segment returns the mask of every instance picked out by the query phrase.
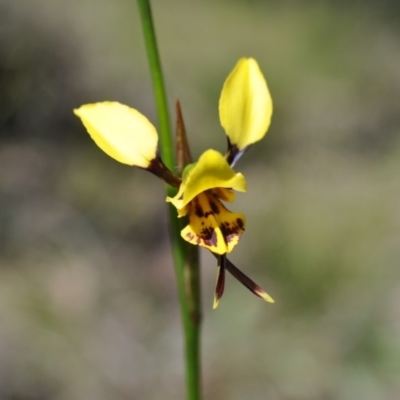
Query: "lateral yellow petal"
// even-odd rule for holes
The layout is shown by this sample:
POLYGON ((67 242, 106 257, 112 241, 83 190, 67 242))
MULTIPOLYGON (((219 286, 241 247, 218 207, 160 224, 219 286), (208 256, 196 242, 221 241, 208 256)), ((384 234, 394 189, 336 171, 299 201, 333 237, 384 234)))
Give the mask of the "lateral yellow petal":
POLYGON ((265 79, 258 65, 257 61, 251 58, 241 58, 224 83, 219 102, 219 107, 220 121, 229 139, 231 145, 237 146, 239 151, 260 140, 265 136, 270 124, 273 109, 271 96, 265 79))
MULTIPOLYGON (((235 173, 220 152, 210 149, 202 154, 195 165, 191 165, 189 171, 183 177, 183 181, 177 195, 173 198, 168 197, 167 201, 172 203, 178 210, 184 207, 199 194, 208 190, 216 188, 228 188, 244 192, 247 188, 246 182, 244 176, 240 173, 235 173)), ((232 199, 231 194, 227 199, 232 199)))
POLYGON ((73 111, 79 117, 90 135, 97 145, 109 156, 122 163, 143 168, 147 168, 151 162, 156 156, 158 137, 155 127, 149 121, 146 117, 136 110, 125 105, 115 102, 103 102, 99 103, 89 104, 84 105, 73 111))
POLYGON ((218 197, 209 192, 207 193, 202 193, 195 198, 188 206, 188 212, 189 224, 181 232, 182 238, 189 242, 206 248, 217 254, 223 254, 231 252, 239 241, 245 229, 245 215, 229 211, 220 201, 218 197))

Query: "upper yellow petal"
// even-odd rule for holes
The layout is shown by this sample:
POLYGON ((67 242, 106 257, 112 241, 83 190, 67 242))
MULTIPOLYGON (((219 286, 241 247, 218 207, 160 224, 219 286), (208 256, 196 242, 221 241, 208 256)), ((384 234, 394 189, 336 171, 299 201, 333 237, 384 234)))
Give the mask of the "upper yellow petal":
POLYGON ((258 65, 257 61, 251 58, 242 58, 238 62, 233 70, 228 77, 224 84, 219 102, 219 111, 221 123, 232 145, 236 145, 239 151, 260 140, 265 136, 270 124, 272 113, 272 100, 264 77, 258 65))
POLYGON ((173 198, 168 197, 167 201, 172 203, 178 210, 183 208, 193 199, 199 194, 207 190, 217 188, 231 188, 238 191, 246 191, 247 187, 244 176, 240 173, 235 173, 220 152, 210 149, 202 154, 196 164, 192 165, 190 170, 183 176, 183 181, 177 195, 173 198))
POLYGON ((158 137, 155 127, 149 121, 146 117, 136 110, 125 105, 115 102, 100 102, 102 103, 88 104, 84 105, 73 111, 79 117, 90 135, 95 142, 103 151, 116 160, 122 163, 143 168, 147 168, 149 164, 156 156, 158 137))

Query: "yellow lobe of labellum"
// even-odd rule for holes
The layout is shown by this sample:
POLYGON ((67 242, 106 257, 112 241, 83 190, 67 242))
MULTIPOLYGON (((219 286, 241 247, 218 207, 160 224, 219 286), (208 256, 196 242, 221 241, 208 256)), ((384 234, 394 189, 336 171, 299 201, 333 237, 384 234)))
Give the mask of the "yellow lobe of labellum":
MULTIPOLYGON (((231 168, 222 154, 215 150, 209 149, 202 154, 196 164, 192 164, 188 166, 188 170, 184 172, 183 181, 176 196, 172 198, 167 197, 167 201, 172 203, 179 211, 183 209, 197 196, 201 193, 211 189, 219 188, 232 189, 243 192, 247 190, 246 182, 244 177, 241 173, 237 173, 231 168)), ((232 201, 232 196, 228 191, 224 192, 226 197, 232 201)))
POLYGON ((219 102, 219 111, 221 124, 225 130, 231 145, 236 146, 239 151, 260 140, 265 136, 270 124, 273 109, 271 96, 265 79, 258 65, 257 61, 251 58, 241 58, 224 83, 219 102))
POLYGON ((143 168, 147 168, 152 160, 156 158, 158 136, 155 128, 146 117, 136 110, 125 105, 115 102, 100 102, 102 103, 86 104, 73 111, 81 120, 90 135, 97 145, 109 156, 122 163, 143 168))
POLYGON ((245 229, 245 215, 229 211, 221 202, 215 193, 211 190, 207 192, 199 194, 196 198, 191 201, 186 208, 188 215, 189 223, 181 232, 182 238, 195 245, 204 247, 216 254, 221 254, 230 253, 238 243, 245 229))

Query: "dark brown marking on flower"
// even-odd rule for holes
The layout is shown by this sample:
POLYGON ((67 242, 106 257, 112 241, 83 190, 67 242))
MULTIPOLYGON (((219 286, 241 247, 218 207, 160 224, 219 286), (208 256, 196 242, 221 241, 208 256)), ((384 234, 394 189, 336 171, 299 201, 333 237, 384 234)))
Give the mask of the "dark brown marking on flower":
POLYGON ((194 239, 195 237, 196 236, 192 233, 190 232, 186 234, 186 236, 190 241, 194 239))
POLYGON ((237 218, 236 221, 240 229, 244 230, 244 223, 242 219, 241 218, 237 218))
POLYGON ((210 240, 214 232, 214 228, 212 227, 206 227, 202 229, 200 234, 204 240, 210 240))
POLYGON ((210 226, 211 227, 204 227, 200 232, 200 237, 204 242, 206 245, 211 246, 217 246, 217 235, 214 228, 210 226))
POLYGON ((209 202, 211 209, 212 213, 215 214, 219 214, 220 212, 220 210, 218 206, 215 202, 210 199, 209 198, 209 202))
POLYGON ((195 241, 196 244, 199 245, 201 240, 200 241, 200 237, 199 237, 195 234, 191 232, 187 232, 189 233, 185 233, 187 234, 185 235, 188 240, 192 243, 195 241))
POLYGON ((200 218, 204 217, 204 213, 202 208, 197 198, 196 198, 192 201, 194 202, 195 210, 195 214, 200 218))
POLYGON ((244 224, 242 219, 241 218, 237 218, 235 223, 233 222, 231 223, 227 221, 223 222, 220 223, 220 228, 226 243, 227 244, 229 243, 237 237, 241 236, 244 230, 244 224))

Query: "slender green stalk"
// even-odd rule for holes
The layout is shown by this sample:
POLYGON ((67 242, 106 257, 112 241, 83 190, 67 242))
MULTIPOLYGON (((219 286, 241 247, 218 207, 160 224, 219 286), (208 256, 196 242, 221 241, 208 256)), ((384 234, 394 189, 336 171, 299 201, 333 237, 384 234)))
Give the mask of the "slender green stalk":
MULTIPOLYGON (((177 217, 175 209, 169 205, 169 212, 171 232, 171 243, 174 262, 184 331, 187 400, 200 400, 200 284, 198 252, 197 248, 183 241, 180 235, 181 224, 177 217)), ((137 0, 144 34, 145 44, 149 61, 158 115, 159 127, 160 153, 164 163, 169 169, 173 170, 176 163, 174 154, 167 99, 160 60, 159 56, 149 0, 137 0)), ((177 193, 175 188, 167 186, 167 196, 173 196, 177 193)))

